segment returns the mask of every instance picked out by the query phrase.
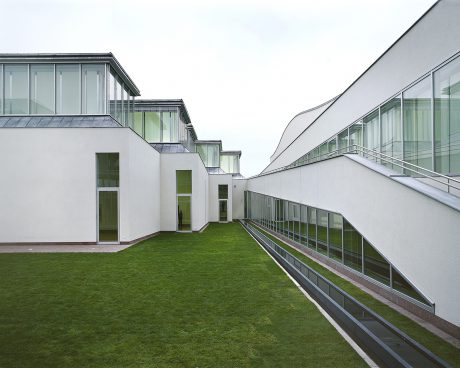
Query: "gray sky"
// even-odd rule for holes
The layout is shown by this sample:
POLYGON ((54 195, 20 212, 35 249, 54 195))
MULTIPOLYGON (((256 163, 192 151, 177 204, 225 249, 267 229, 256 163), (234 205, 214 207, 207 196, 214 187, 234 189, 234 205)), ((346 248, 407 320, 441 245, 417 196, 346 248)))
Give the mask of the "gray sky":
POLYGON ((0 0, 2 19, 0 23, 1 52, 113 52, 140 90, 143 98, 183 98, 200 139, 222 139, 224 150, 243 150, 241 172, 248 176, 260 172, 268 163, 286 125, 298 112, 317 105, 340 93, 347 87, 433 4, 435 0, 291 0, 157 1, 127 0, 122 1, 80 0, 0 0))

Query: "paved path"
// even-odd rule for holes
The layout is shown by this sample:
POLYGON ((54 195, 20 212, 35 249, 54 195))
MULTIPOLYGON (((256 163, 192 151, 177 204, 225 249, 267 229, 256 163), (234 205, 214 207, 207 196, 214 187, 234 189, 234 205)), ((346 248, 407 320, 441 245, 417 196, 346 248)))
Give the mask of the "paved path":
POLYGON ((118 244, 114 245, 0 245, 0 253, 115 253, 128 248, 134 244, 125 245, 121 245, 118 244))

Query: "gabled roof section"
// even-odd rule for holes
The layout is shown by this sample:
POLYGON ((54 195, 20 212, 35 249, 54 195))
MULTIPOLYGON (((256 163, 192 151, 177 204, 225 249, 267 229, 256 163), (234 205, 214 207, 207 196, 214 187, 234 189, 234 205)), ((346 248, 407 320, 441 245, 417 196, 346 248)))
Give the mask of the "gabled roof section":
POLYGON ((122 126, 114 119, 108 115, 80 116, 82 115, 64 116, 60 115, 44 116, 29 116, 0 116, 0 128, 121 128, 122 126))
POLYGON ((0 53, 0 63, 108 63, 128 87, 135 96, 140 96, 140 91, 115 57, 110 51, 109 53, 0 53))

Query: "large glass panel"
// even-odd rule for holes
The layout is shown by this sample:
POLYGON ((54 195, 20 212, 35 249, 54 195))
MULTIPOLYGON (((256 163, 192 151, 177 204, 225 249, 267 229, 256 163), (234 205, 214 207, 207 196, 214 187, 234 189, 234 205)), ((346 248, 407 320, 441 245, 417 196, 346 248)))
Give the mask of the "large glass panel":
POLYGON ((214 145, 208 145, 208 160, 209 167, 219 167, 220 163, 219 152, 219 147, 220 146, 212 144, 214 145))
POLYGON ((307 210, 308 216, 308 247, 316 250, 317 241, 316 236, 316 225, 317 221, 316 216, 316 209, 312 207, 308 207, 308 212, 307 210))
POLYGON ((334 213, 329 213, 329 257, 334 259, 342 263, 342 215, 334 213))
POLYGON ((119 187, 119 153, 97 153, 97 187, 119 187))
POLYGON ((219 199, 228 199, 228 185, 223 185, 219 184, 218 187, 218 193, 219 199))
POLYGON ((116 118, 116 86, 114 73, 110 72, 109 77, 109 113, 112 117, 116 118))
POLYGON ((404 128, 404 160, 416 165, 432 170, 432 140, 431 91, 431 79, 427 77, 403 93, 403 110, 404 114, 403 118, 404 128))
POLYGON ((335 152, 337 148, 337 140, 335 136, 334 138, 329 141, 328 144, 328 152, 331 153, 335 153, 335 152))
POLYGON ((28 65, 4 65, 4 84, 5 114, 28 114, 28 101, 29 97, 28 80, 28 65))
POLYGON ((396 269, 392 267, 392 288, 426 304, 427 304, 426 300, 422 297, 396 269))
POLYGON ((179 138, 178 121, 178 112, 176 111, 171 111, 166 113, 169 114, 170 124, 170 142, 179 142, 179 138))
POLYGON ((167 111, 163 111, 165 112, 162 112, 162 122, 161 126, 162 134, 162 142, 166 143, 171 142, 171 124, 172 126, 171 112, 167 111))
POLYGON ((79 65, 69 64, 63 65, 56 65, 56 114, 80 114, 80 86, 79 65))
POLYGON ((157 143, 161 142, 161 130, 160 112, 146 112, 144 117, 145 121, 145 140, 150 143, 157 143))
POLYGON ((3 114, 3 65, 0 64, 0 114, 3 114))
POLYGON ((99 238, 99 242, 118 242, 118 191, 99 191, 99 207, 98 212, 99 238))
POLYGON ((322 144, 319 149, 320 151, 320 159, 325 159, 327 157, 328 153, 328 143, 326 142, 322 144))
MULTIPOLYGON (((381 107, 381 138, 382 142, 381 151, 385 155, 401 159, 403 158, 402 149, 402 135, 401 112, 401 96, 394 98, 381 107)), ((385 163, 385 165, 395 170, 400 171, 399 167, 390 163, 385 163)))
POLYGON ((207 166, 208 168, 208 155, 207 146, 203 144, 198 144, 195 146, 197 152, 200 156, 206 168, 207 166))
POLYGON ((191 194, 192 192, 192 171, 190 170, 177 170, 176 173, 176 190, 177 194, 191 194))
POLYGON ((364 273, 368 276, 374 279, 387 285, 390 285, 390 264, 375 250, 373 246, 368 243, 366 239, 363 239, 364 257, 364 273))
POLYGON ((367 149, 378 151, 380 147, 379 126, 379 114, 378 109, 367 116, 363 119, 364 133, 364 147, 369 148, 367 149))
POLYGON ((345 219, 343 219, 344 223, 344 264, 362 273, 362 237, 360 233, 345 219))
POLYGON ((352 125, 349 129, 349 145, 356 145, 363 146, 363 137, 362 139, 363 132, 362 125, 362 121, 359 121, 352 125))
POLYGON ((125 87, 123 91, 123 102, 124 100, 123 110, 124 118, 123 118, 125 127, 126 126, 129 126, 129 117, 130 99, 129 90, 124 86, 125 87))
POLYGON ((338 134, 339 153, 343 153, 347 151, 347 148, 349 144, 348 141, 348 129, 345 129, 345 130, 338 134))
POLYGON ((54 114, 54 64, 34 64, 30 66, 30 84, 31 88, 30 93, 31 100, 30 105, 31 114, 54 114))
POLYGON ((307 206, 301 204, 300 209, 300 240, 301 244, 307 245, 308 241, 308 223, 307 210, 307 206))
POLYGON ((104 106, 105 100, 104 96, 105 86, 105 65, 100 65, 82 64, 82 110, 83 114, 104 114, 104 106))
POLYGON ((178 213, 177 218, 178 221, 177 226, 177 231, 191 231, 191 196, 177 196, 178 207, 177 209, 178 213))
POLYGON ((457 58, 445 66, 434 73, 434 90, 435 122, 435 155, 436 159, 435 164, 436 171, 445 174, 460 174, 460 59, 457 58))
POLYGON ((143 112, 134 112, 134 131, 141 136, 144 137, 143 126, 143 112))
POLYGON ((328 212, 323 210, 318 209, 317 212, 317 249, 320 253, 327 254, 327 248, 328 240, 327 242, 328 228, 328 212))
POLYGON ((122 109, 123 109, 122 102, 122 85, 118 78, 115 81, 116 86, 115 93, 116 102, 115 113, 115 117, 117 121, 121 124, 123 124, 123 120, 122 109))

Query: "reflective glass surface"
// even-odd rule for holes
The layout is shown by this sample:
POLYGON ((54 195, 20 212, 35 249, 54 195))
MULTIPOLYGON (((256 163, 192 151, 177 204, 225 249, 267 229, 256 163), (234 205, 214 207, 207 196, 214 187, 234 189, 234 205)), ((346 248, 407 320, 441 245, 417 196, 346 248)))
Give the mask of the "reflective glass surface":
POLYGON ((360 233, 345 219, 344 220, 344 264, 358 271, 362 272, 362 237, 360 233))
POLYGON ((28 65, 5 65, 4 68, 4 110, 5 114, 22 114, 24 115, 29 113, 28 108, 29 91, 28 84, 28 65))
POLYGON ((224 185, 220 184, 218 186, 218 198, 221 199, 228 199, 228 185, 224 185))
POLYGON ((342 260, 342 216, 338 214, 334 213, 329 213, 329 257, 339 261, 340 263, 342 260))
POLYGON ((118 242, 118 191, 99 191, 98 194, 99 198, 98 219, 99 234, 98 238, 99 242, 118 242))
POLYGON ((30 66, 30 99, 31 97, 30 106, 31 114, 54 114, 54 95, 55 91, 54 86, 54 64, 37 64, 30 66))
POLYGON ((83 114, 104 114, 105 97, 104 95, 105 89, 105 65, 82 64, 82 110, 83 114))
POLYGON ((97 163, 97 187, 119 187, 119 153, 96 153, 97 163))
POLYGON ((192 192, 192 171, 190 170, 177 170, 176 173, 176 193, 179 194, 191 194, 192 192))
POLYGON ((75 64, 63 64, 61 65, 56 65, 56 113, 61 114, 80 114, 80 85, 79 65, 75 64))

